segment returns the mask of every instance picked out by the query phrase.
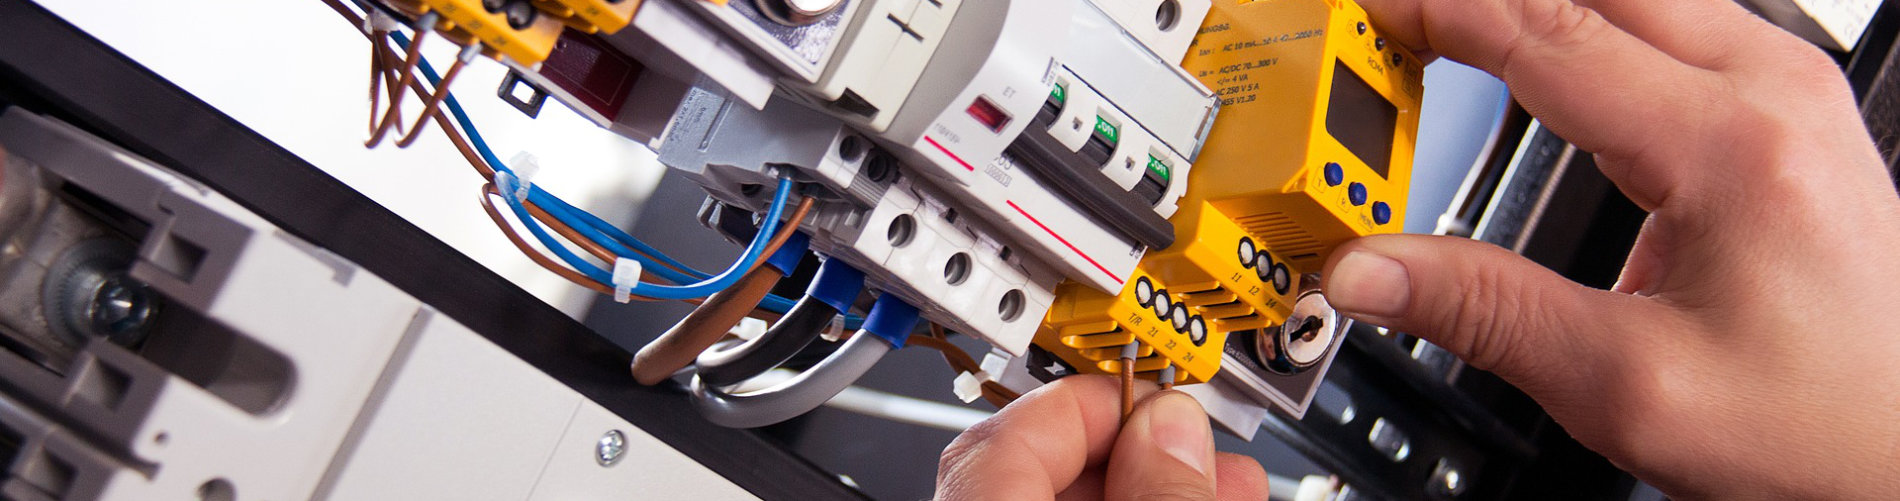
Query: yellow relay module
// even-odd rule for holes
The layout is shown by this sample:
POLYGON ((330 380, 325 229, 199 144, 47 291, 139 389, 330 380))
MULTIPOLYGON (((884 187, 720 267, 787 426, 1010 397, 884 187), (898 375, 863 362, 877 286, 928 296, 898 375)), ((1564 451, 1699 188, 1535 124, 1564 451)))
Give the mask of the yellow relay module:
POLYGON ((1330 342, 1314 342, 1310 333, 1320 327, 1313 317, 1288 322, 1302 296, 1319 294, 1316 276, 1334 248, 1353 237, 1400 231, 1408 192, 1422 93, 1423 62, 1372 27, 1364 9, 1349 0, 1217 0, 1182 66, 1223 98, 1217 121, 1187 180, 1188 188, 1174 217, 1175 245, 1150 252, 1118 295, 1111 296, 1079 284, 1064 284, 1036 337, 1036 345, 1083 373, 1119 373, 1123 348, 1136 343, 1135 372, 1150 380, 1171 372, 1177 384, 1208 382, 1219 370, 1228 334, 1258 329, 1262 345, 1259 363, 1276 372, 1297 373, 1331 355, 1330 342))

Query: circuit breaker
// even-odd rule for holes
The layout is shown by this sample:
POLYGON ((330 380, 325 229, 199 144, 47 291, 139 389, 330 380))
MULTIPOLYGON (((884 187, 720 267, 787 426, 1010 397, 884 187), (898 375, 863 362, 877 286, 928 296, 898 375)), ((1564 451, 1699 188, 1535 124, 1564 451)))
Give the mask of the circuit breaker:
POLYGON ((1207 382, 1220 371, 1229 336, 1239 333, 1256 342, 1246 350, 1272 374, 1292 375, 1320 368, 1338 342, 1337 315, 1296 313, 1296 304, 1318 302, 1317 275, 1334 247, 1357 236, 1399 232, 1409 185, 1422 93, 1423 62, 1373 28, 1364 10, 1349 0, 1261 0, 1245 2, 1217 1, 1184 60, 1185 67, 1221 97, 1222 109, 1172 219, 1175 245, 1147 253, 1133 279, 1113 295, 1065 283, 1037 336, 1037 344, 1081 372, 1118 372, 1120 344, 1140 342, 1135 371, 1151 379, 1172 364, 1178 383, 1207 382))

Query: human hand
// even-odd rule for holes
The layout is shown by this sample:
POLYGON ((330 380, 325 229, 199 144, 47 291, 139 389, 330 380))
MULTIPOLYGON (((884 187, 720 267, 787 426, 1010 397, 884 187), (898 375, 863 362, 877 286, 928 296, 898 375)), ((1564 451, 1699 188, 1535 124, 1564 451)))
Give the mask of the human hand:
POLYGON ((1820 51, 1748 13, 1730 0, 1360 0, 1393 40, 1498 74, 1522 104, 1553 131, 1596 155, 1602 171, 1650 215, 1614 291, 1589 290, 1496 246, 1448 237, 1380 236, 1342 246, 1328 266, 1326 289, 1333 305, 1357 319, 1416 334, 1515 384, 1543 405, 1576 439, 1676 498, 1886 498, 1900 491, 1900 331, 1883 315, 1900 305, 1900 267, 1890 255, 1900 244, 1900 199, 1865 130, 1839 69, 1820 51))
POLYGON ((1150 385, 1137 385, 1140 401, 1124 427, 1120 422, 1120 386, 1115 378, 1103 376, 1071 376, 1032 391, 987 420, 964 432, 942 454, 937 483, 938 500, 1048 499, 1265 499, 1268 485, 1264 470, 1249 457, 1215 452, 1208 418, 1197 401, 1180 391, 1159 392, 1150 385))

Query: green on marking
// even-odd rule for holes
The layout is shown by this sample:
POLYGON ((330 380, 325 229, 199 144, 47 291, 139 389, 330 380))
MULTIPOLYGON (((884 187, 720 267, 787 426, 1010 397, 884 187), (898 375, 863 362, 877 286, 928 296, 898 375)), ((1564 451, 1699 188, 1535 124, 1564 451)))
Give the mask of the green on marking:
POLYGON ((1171 167, 1157 157, 1151 155, 1147 167, 1149 171, 1159 176, 1164 183, 1171 181, 1171 167))
POLYGON ((1051 96, 1056 102, 1059 105, 1066 105, 1066 87, 1060 83, 1057 83, 1054 87, 1051 96))
POLYGON ((1110 145, 1119 145, 1119 127, 1110 122, 1104 117, 1098 116, 1098 120, 1095 126, 1095 133, 1103 136, 1110 145))

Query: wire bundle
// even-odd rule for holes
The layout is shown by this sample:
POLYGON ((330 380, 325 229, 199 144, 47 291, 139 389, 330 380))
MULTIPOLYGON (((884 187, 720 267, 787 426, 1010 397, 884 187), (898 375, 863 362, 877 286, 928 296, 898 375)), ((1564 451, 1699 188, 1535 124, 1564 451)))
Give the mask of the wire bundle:
MULTIPOLYGON (((436 17, 426 12, 408 26, 416 32, 414 42, 387 21, 404 15, 376 2, 355 0, 362 11, 385 20, 370 23, 338 0, 322 0, 359 29, 372 45, 370 138, 365 145, 374 148, 391 129, 402 135, 396 144, 404 148, 416 140, 423 125, 432 119, 467 161, 488 182, 481 188, 480 205, 510 242, 534 262, 576 284, 624 300, 678 300, 702 305, 636 356, 632 371, 643 385, 663 381, 700 354, 701 374, 732 368, 710 385, 694 378, 695 400, 710 419, 731 426, 757 426, 807 412, 859 378, 881 355, 910 341, 942 351, 953 369, 974 374, 980 370, 973 358, 948 342, 934 324, 932 337, 910 335, 917 318, 916 308, 889 294, 879 297, 866 320, 847 314, 861 287, 862 274, 837 261, 826 261, 842 270, 832 275, 856 274, 857 286, 840 288, 819 284, 798 302, 768 293, 807 253, 807 241, 796 231, 815 203, 804 196, 786 218, 795 187, 789 171, 781 172, 767 212, 739 258, 716 275, 696 270, 592 214, 575 207, 531 182, 532 168, 519 172, 497 157, 447 86, 480 51, 480 41, 470 41, 446 75, 439 75, 419 49, 424 38, 434 27, 436 17), (842 348, 802 376, 772 390, 731 396, 716 388, 755 376, 756 362, 725 367, 718 349, 703 353, 745 315, 772 317, 760 311, 783 314, 766 336, 741 346, 805 346, 821 327, 842 315, 847 329, 861 329, 842 348), (412 94, 426 103, 422 112, 407 129, 400 123, 401 103, 412 94), (545 252, 535 248, 516 228, 523 228, 545 252), (378 110, 385 93, 390 105, 380 116, 378 110), (801 335, 773 335, 797 329, 801 335), (667 283, 640 280, 649 275, 667 283)), ((1018 395, 994 382, 983 383, 983 396, 1000 408, 1018 395)), ((777 348, 764 355, 740 357, 768 360, 765 371, 784 362, 791 354, 777 348)))

